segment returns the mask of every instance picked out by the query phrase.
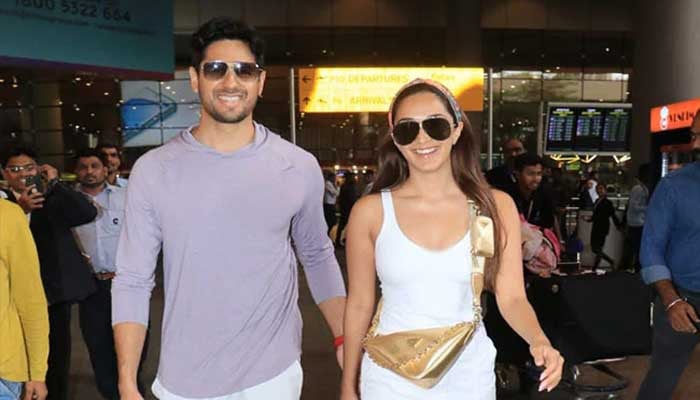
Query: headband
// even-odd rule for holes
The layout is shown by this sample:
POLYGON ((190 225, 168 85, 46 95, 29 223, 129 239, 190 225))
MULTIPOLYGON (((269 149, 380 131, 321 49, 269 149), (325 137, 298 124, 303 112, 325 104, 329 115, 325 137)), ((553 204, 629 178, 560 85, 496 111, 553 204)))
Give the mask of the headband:
POLYGON ((430 79, 417 78, 404 85, 396 94, 392 100, 388 112, 388 120, 389 130, 392 131, 393 127, 392 115, 396 100, 402 92, 413 86, 421 84, 430 86, 438 90, 448 101, 456 124, 462 121, 462 112, 453 94, 445 86, 438 82, 430 79))

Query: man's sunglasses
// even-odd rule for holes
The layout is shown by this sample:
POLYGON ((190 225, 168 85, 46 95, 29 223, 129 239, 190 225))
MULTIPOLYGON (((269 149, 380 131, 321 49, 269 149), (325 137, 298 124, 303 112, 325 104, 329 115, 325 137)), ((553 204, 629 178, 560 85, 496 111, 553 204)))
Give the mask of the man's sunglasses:
POLYGON ((216 60, 202 63, 201 67, 201 71, 204 77, 209 80, 219 80, 225 77, 230 68, 241 81, 250 82, 258 79, 263 70, 258 64, 247 62, 228 62, 216 60))
POLYGON ((392 135, 396 143, 400 145, 407 145, 413 142, 416 138, 421 128, 432 138, 439 141, 444 141, 450 137, 452 130, 452 124, 447 118, 437 116, 427 118, 421 121, 405 120, 398 123, 393 127, 392 135))

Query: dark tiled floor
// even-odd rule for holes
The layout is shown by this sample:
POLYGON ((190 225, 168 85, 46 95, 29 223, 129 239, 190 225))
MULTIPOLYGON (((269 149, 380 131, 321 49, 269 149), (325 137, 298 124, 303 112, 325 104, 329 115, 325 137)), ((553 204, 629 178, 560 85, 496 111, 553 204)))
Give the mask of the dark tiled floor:
MULTIPOLYGON (((305 381, 302 400, 323 400, 336 399, 340 374, 330 343, 332 339, 322 320, 321 316, 312 300, 302 274, 300 298, 300 306, 304 320, 303 353, 302 363, 305 371, 305 381)), ((77 325, 77 318, 73 320, 73 351, 71 380, 72 384, 71 399, 80 400, 99 400, 100 397, 96 390, 86 349, 77 325)), ((612 369, 630 380, 630 386, 614 398, 625 399, 634 399, 647 367, 648 357, 632 357, 609 365, 612 369)), ((152 308, 152 339, 145 371, 147 380, 151 383, 156 373, 159 350, 160 327, 163 298, 162 287, 158 286, 154 292, 152 308)), ((689 366, 683 376, 673 400, 685 400, 700 399, 700 347, 695 352, 689 366)), ((546 394, 523 395, 504 393, 499 399, 542 399, 546 400, 583 399, 604 399, 609 397, 592 394, 575 394, 565 388, 560 388, 554 392, 546 394)), ((581 368, 586 383, 601 384, 609 381, 590 367, 586 366, 581 368)), ((146 399, 155 399, 151 395, 146 399)))

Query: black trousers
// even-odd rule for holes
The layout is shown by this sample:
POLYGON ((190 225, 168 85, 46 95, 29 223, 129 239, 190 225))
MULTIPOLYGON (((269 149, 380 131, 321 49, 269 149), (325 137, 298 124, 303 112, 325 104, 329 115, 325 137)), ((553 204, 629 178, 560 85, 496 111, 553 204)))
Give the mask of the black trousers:
POLYGON ((639 260, 639 255, 643 230, 643 227, 632 227, 628 226, 627 231, 627 236, 625 237, 623 255, 620 264, 620 268, 628 268, 633 267, 636 272, 639 272, 641 266, 639 260))
MULTIPOLYGON (((118 383, 118 368, 111 319, 111 280, 97 281, 98 290, 92 295, 79 303, 80 315, 80 328, 88 350, 95 377, 96 384, 99 392, 105 399, 114 400, 119 400, 118 383)), ((146 358, 149 339, 149 329, 147 331, 138 371, 139 391, 145 396, 145 386, 142 382, 142 369, 146 358)))
POLYGON ((105 399, 114 400, 119 400, 117 362, 111 323, 111 280, 97 280, 97 292, 79 303, 81 333, 86 344, 93 369, 96 383, 99 392, 105 399))
POLYGON ((341 212, 336 233, 335 245, 339 247, 342 243, 341 239, 342 237, 342 233, 346 226, 348 221, 349 215, 341 212))
MULTIPOLYGON (((649 370, 640 388, 637 400, 671 400, 676 385, 687 365, 694 349, 700 341, 700 333, 694 334, 676 332, 672 327, 667 317, 663 303, 657 298, 654 304, 654 317, 653 346, 649 370)), ((689 292, 678 289, 680 295, 688 297, 688 302, 695 307, 696 311, 700 311, 700 293, 689 292)))
POLYGON ((62 302, 48 306, 49 324, 50 329, 49 336, 49 346, 48 369, 46 377, 46 383, 49 394, 46 400, 68 400, 68 385, 70 365, 71 347, 71 333, 70 329, 71 313, 71 302, 62 302))
MULTIPOLYGON (((94 373, 97 388, 103 398, 110 400, 118 400, 118 372, 111 320, 111 280, 97 281, 97 291, 87 298, 78 303, 80 315, 80 329, 87 348, 94 373)), ((50 336, 49 369, 47 375, 47 387, 50 393, 48 400, 68 400, 71 345, 70 321, 71 317, 71 303, 67 302, 49 306, 50 330, 50 336)), ((148 331, 139 368, 139 388, 143 394, 146 387, 141 383, 141 371, 147 354, 148 340, 148 331)))
POLYGON ((332 228, 336 223, 337 221, 336 213, 336 209, 334 204, 330 204, 324 203, 323 208, 324 206, 324 217, 327 224, 327 233, 331 233, 330 232, 332 228))

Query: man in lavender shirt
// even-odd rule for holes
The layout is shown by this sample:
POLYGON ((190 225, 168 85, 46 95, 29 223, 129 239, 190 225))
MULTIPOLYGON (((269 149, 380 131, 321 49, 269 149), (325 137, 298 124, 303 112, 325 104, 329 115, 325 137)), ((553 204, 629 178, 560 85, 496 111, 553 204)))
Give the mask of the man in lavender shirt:
MULTIPOLYGON (((119 387, 122 400, 141 399, 136 384, 137 367, 147 325, 150 294, 153 288, 156 259, 162 245, 164 257, 165 301, 159 369, 152 391, 162 400, 201 399, 231 400, 248 399, 299 400, 303 375, 299 364, 302 320, 298 306, 298 276, 296 255, 302 263, 311 291, 334 336, 341 336, 346 292, 323 217, 323 175, 315 158, 252 120, 252 112, 264 86, 263 43, 257 33, 245 25, 226 18, 218 18, 205 23, 192 37, 193 56, 190 74, 192 89, 199 94, 202 106, 200 123, 137 160, 130 177, 125 216, 117 257, 117 274, 112 287, 114 332, 119 364, 119 387)), ((338 347, 338 358, 342 358, 342 347, 338 347)))

